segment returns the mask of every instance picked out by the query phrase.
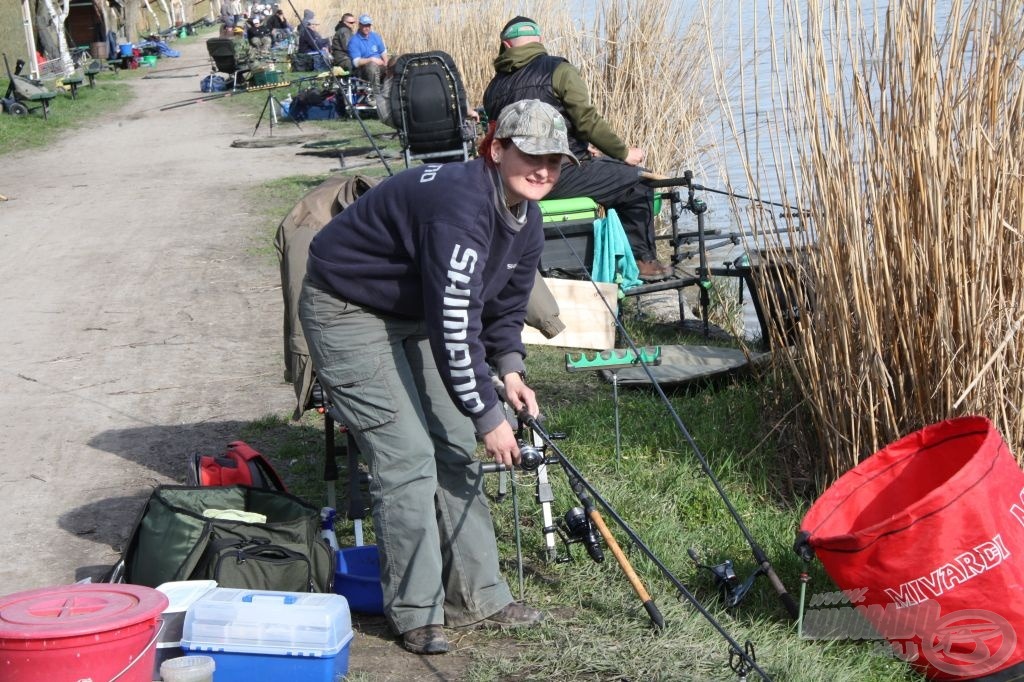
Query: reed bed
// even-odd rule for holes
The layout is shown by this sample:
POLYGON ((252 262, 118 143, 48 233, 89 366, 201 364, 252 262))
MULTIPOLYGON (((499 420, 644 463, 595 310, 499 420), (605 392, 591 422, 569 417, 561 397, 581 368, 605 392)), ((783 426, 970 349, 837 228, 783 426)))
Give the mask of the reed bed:
MULTIPOLYGON (((809 229, 787 243, 777 238, 775 221, 762 212, 751 217, 770 245, 765 258, 781 267, 783 285, 765 292, 773 306, 784 308, 795 302, 784 292, 813 291, 813 296, 796 296, 802 313, 795 344, 776 354, 785 377, 813 424, 817 450, 797 465, 813 472, 820 487, 880 447, 924 425, 963 414, 990 416, 1019 458, 1024 455, 1022 297, 1024 285, 1024 246, 1021 232, 1024 201, 1021 132, 1024 127, 1024 36, 1018 4, 978 0, 942 2, 950 17, 938 17, 935 0, 908 0, 876 14, 857 3, 770 1, 786 30, 772 34, 769 50, 779 59, 773 87, 786 115, 774 122, 773 131, 794 152, 746 160, 749 181, 756 182, 759 168, 767 167, 796 190, 787 200, 807 211, 809 229)), ((714 68, 720 90, 724 88, 722 61, 714 68)), ((773 342, 784 345, 779 327, 773 342)))
POLYGON ((538 21, 544 33, 544 42, 550 53, 565 57, 578 68, 590 89, 592 101, 627 144, 647 148, 649 168, 669 175, 693 162, 700 134, 707 68, 702 27, 683 14, 673 0, 602 0, 584 17, 573 3, 527 2, 510 4, 493 0, 432 6, 405 0, 367 0, 356 7, 344 5, 340 0, 309 0, 297 9, 312 8, 321 19, 321 33, 328 36, 344 11, 370 14, 393 55, 439 49, 451 54, 461 73, 471 106, 481 106, 483 93, 494 72, 492 63, 498 52, 500 28, 519 13, 538 21))

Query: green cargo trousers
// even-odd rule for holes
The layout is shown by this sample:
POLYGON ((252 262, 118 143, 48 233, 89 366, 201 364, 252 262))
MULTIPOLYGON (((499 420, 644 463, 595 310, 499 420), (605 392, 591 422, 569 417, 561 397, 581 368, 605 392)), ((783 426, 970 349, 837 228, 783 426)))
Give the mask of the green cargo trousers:
POLYGON ((299 304, 301 322, 319 380, 370 466, 373 522, 380 555, 385 614, 397 634, 430 624, 454 626, 468 625, 488 617, 513 601, 510 589, 500 573, 493 524, 484 492, 481 465, 472 458, 476 443, 472 422, 458 411, 443 384, 430 349, 424 321, 393 318, 359 306, 313 286, 305 280, 299 304))

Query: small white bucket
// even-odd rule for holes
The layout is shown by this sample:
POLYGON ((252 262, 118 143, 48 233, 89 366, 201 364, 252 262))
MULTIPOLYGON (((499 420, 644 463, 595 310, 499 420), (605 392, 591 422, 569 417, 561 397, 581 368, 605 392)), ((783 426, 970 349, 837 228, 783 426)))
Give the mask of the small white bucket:
POLYGON ((213 682, 213 676, 215 669, 215 660, 208 656, 185 656, 166 660, 160 665, 160 676, 164 682, 213 682))

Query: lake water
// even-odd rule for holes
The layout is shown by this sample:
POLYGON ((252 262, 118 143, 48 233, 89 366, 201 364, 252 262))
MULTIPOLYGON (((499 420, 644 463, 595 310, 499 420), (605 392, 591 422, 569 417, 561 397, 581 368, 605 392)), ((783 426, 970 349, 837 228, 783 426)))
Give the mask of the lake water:
MULTIPOLYGON (((694 171, 694 181, 711 189, 792 205, 798 203, 792 177, 777 171, 778 159, 787 159, 796 153, 783 131, 802 122, 793 120, 784 103, 786 80, 795 65, 785 63, 784 46, 793 31, 805 32, 807 3, 777 0, 734 0, 712 3, 705 0, 675 0, 684 15, 706 20, 712 28, 714 59, 723 73, 720 82, 729 84, 724 94, 706 88, 706 97, 712 105, 703 142, 708 151, 686 165, 694 171)), ((713 249, 707 257, 713 267, 741 256, 746 248, 756 249, 762 246, 749 236, 751 231, 748 217, 750 209, 760 206, 779 217, 784 209, 743 199, 734 200, 715 192, 698 192, 708 208, 705 217, 707 229, 742 234, 744 245, 713 249)), ((814 37, 827 47, 846 44, 851 35, 857 41, 874 35, 876 26, 883 26, 889 2, 859 2, 859 11, 845 18, 842 23, 852 28, 832 34, 828 29, 814 37)), ((759 327, 750 303, 744 309, 745 335, 756 335, 759 327)), ((935 2, 934 21, 941 26, 948 19, 950 0, 935 2)), ((696 229, 696 217, 684 212, 683 229, 696 229)), ((822 25, 828 27, 832 22, 826 18, 822 25)))

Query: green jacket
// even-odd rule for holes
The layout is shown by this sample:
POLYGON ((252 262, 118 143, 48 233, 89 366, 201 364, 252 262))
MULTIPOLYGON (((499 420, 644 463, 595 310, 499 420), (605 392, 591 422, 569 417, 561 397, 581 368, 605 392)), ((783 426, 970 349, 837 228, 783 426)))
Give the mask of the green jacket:
MULTIPOLYGON (((564 62, 556 68, 552 77, 552 89, 562 103, 576 130, 577 137, 592 145, 606 155, 624 161, 628 153, 628 147, 616 134, 605 120, 591 104, 588 89, 577 69, 570 63, 564 62)), ((528 43, 523 45, 505 50, 493 61, 496 72, 512 72, 521 68, 537 57, 547 54, 543 43, 528 43)))

